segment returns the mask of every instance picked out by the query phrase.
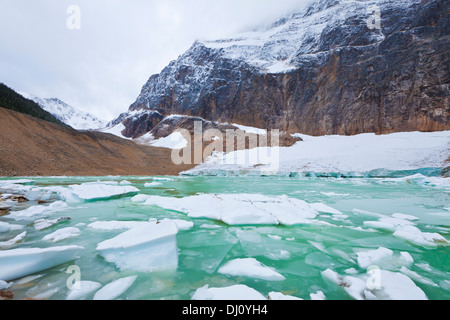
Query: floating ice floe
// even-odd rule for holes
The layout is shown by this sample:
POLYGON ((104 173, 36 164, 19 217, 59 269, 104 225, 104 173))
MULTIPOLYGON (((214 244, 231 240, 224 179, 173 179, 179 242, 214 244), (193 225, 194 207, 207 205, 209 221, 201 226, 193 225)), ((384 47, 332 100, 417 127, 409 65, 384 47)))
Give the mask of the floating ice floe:
POLYGON ((427 297, 423 291, 407 276, 401 273, 382 270, 378 270, 377 278, 372 282, 368 275, 354 276, 348 276, 342 277, 334 271, 327 269, 321 273, 323 277, 340 286, 353 298, 357 300, 427 300, 427 297))
POLYGON ((3 280, 0 280, 0 290, 5 290, 9 288, 12 284, 9 283, 3 280))
POLYGON ((438 285, 431 280, 418 274, 418 273, 411 270, 403 266, 404 267, 401 267, 399 271, 404 274, 410 278, 415 281, 423 284, 428 285, 435 287, 439 287, 438 285))
POLYGON ((101 287, 101 284, 97 282, 89 281, 79 281, 74 284, 73 288, 69 291, 67 295, 66 300, 78 300, 85 297, 90 294, 97 290, 101 287))
POLYGON ((322 291, 319 291, 315 293, 311 293, 310 296, 311 300, 326 300, 326 297, 322 291))
POLYGON ((75 227, 69 227, 61 229, 60 229, 54 232, 43 237, 42 241, 58 242, 67 239, 76 237, 80 235, 81 233, 79 229, 75 227))
POLYGON ((382 247, 378 248, 380 249, 365 251, 357 252, 357 260, 359 265, 362 269, 366 269, 371 266, 375 265, 383 269, 392 270, 398 269, 403 266, 409 267, 415 262, 411 255, 407 252, 402 252, 396 256, 392 250, 382 247))
POLYGON ((34 222, 34 224, 35 230, 39 231, 47 229, 51 227, 60 223, 65 222, 71 220, 71 218, 69 217, 59 217, 61 218, 54 219, 48 220, 50 219, 39 219, 34 222))
POLYGON ((3 250, 9 249, 13 247, 17 244, 23 241, 27 233, 26 231, 21 233, 12 239, 8 240, 9 241, 0 242, 0 249, 3 250))
POLYGON ((288 295, 286 295, 282 293, 278 292, 270 292, 268 295, 269 300, 304 300, 302 299, 294 296, 288 295))
POLYGON ((394 231, 400 227, 415 225, 412 221, 404 219, 397 218, 384 216, 377 221, 365 221, 364 224, 365 226, 377 229, 381 229, 385 230, 394 231))
POLYGON ((94 222, 89 224, 87 227, 91 229, 98 230, 104 230, 108 231, 115 230, 126 230, 134 228, 148 222, 138 221, 96 221, 94 222))
POLYGON ((9 232, 11 228, 10 224, 5 222, 1 222, 0 220, 0 233, 2 233, 9 232))
POLYGON ((30 207, 24 210, 11 212, 7 217, 17 220, 33 220, 39 218, 45 217, 53 213, 65 210, 69 208, 69 207, 65 202, 61 201, 57 201, 47 206, 42 205, 38 205, 30 207))
POLYGON ((236 259, 229 262, 219 269, 218 273, 235 276, 241 276, 253 278, 260 279, 268 281, 281 281, 285 280, 285 277, 268 267, 253 258, 247 258, 245 259, 236 259))
POLYGON ((146 224, 150 223, 157 224, 157 223, 171 221, 177 226, 178 230, 187 230, 191 229, 194 225, 194 223, 190 221, 183 220, 177 219, 171 219, 165 218, 159 222, 155 219, 151 219, 148 221, 96 221, 88 225, 88 229, 89 228, 96 230, 103 230, 107 231, 116 230, 127 230, 146 224))
POLYGON ((190 230, 192 227, 193 229, 194 223, 191 221, 184 220, 178 219, 170 219, 166 218, 160 221, 161 222, 173 222, 177 226, 178 230, 183 231, 190 230))
POLYGON ((96 248, 106 261, 113 263, 121 270, 133 270, 143 272, 148 272, 168 270, 176 270, 178 263, 178 250, 176 236, 178 229, 177 225, 173 222, 169 221, 165 221, 157 224, 149 222, 133 228, 121 234, 116 237, 102 242, 96 248))
POLYGON ((446 245, 450 243, 441 235, 437 233, 431 233, 423 232, 415 226, 407 225, 405 226, 398 227, 394 234, 395 237, 404 239, 413 243, 424 246, 436 246, 439 244, 446 245))
POLYGON ((209 285, 205 285, 204 287, 197 289, 192 297, 192 300, 227 300, 231 301, 236 300, 267 300, 263 295, 254 289, 249 287, 245 285, 235 285, 227 287, 219 288, 209 288, 209 285))
POLYGON ((317 223, 314 219, 318 214, 316 210, 304 201, 285 196, 273 197, 265 196, 257 194, 253 195, 247 194, 202 194, 183 198, 174 198, 155 196, 138 195, 131 200, 137 202, 142 202, 146 205, 151 205, 160 207, 164 209, 182 212, 193 218, 206 218, 223 221, 229 225, 276 225, 281 224, 285 225, 308 224, 317 223))
POLYGON ((159 182, 153 181, 155 182, 146 183, 145 182, 144 187, 154 187, 164 185, 160 182, 159 182))
POLYGON ((112 282, 106 285, 95 294, 93 300, 114 300, 120 296, 131 287, 137 278, 137 276, 130 276, 128 277, 119 279, 112 282))
POLYGON ((94 200, 107 199, 113 197, 131 195, 138 193, 140 190, 134 186, 106 184, 105 182, 97 183, 86 183, 79 185, 70 185, 66 192, 66 196, 67 200, 73 199, 73 196, 79 199, 84 200, 94 200))
POLYGON ((0 251, 0 278, 7 281, 12 280, 26 276, 76 259, 79 251, 83 249, 83 247, 77 246, 61 246, 59 247, 52 247, 43 249, 37 248, 29 248, 0 251))

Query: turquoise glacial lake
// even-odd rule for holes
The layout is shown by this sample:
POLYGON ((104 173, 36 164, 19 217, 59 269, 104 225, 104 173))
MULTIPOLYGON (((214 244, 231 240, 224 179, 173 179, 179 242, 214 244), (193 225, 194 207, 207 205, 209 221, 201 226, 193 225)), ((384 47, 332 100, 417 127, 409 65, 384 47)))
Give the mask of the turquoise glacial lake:
MULTIPOLYGON (((323 271, 331 269, 342 277, 348 276, 364 278, 369 270, 358 261, 358 253, 385 248, 392 251, 392 257, 381 261, 374 261, 381 269, 405 275, 431 300, 450 300, 450 181, 435 174, 347 178, 338 177, 297 176, 293 177, 259 176, 214 177, 184 176, 158 178, 150 177, 33 177, 21 184, 31 190, 52 187, 65 188, 69 186, 98 181, 108 184, 120 183, 138 188, 137 192, 90 200, 68 201, 64 210, 46 213, 40 218, 51 219, 66 217, 70 219, 43 230, 36 230, 33 219, 16 220, 7 215, 0 216, 0 222, 19 225, 20 229, 0 234, 0 242, 5 242, 26 231, 24 239, 4 250, 76 245, 83 247, 75 260, 34 273, 30 278, 13 280, 10 288, 14 293, 14 299, 34 298, 56 300, 65 300, 69 292, 67 282, 71 274, 66 271, 73 265, 79 266, 81 281, 96 281, 104 286, 118 279, 135 275, 136 281, 116 299, 123 300, 190 300, 197 289, 206 286, 219 288, 242 284, 254 289, 266 297, 271 292, 278 292, 307 300, 320 290, 328 300, 345 300, 354 299, 345 288, 345 283, 337 284, 323 276, 323 271), (262 195, 272 197, 285 196, 311 203, 321 203, 341 213, 317 212, 314 222, 294 225, 231 225, 209 218, 192 218, 185 212, 149 205, 131 200, 138 194, 167 197, 169 203, 171 198, 181 198, 204 194, 262 195), (117 236, 127 230, 100 230, 88 227, 95 221, 147 221, 151 219, 161 220, 168 218, 194 222, 192 228, 177 232, 178 262, 175 270, 150 272, 123 270, 105 259, 96 249, 99 243, 117 236), (228 261, 251 257, 285 277, 283 281, 269 281, 244 275, 230 275, 217 272, 228 261), (76 227, 81 232, 76 236, 56 242, 42 240, 47 235, 66 227, 76 227), (419 230, 419 239, 402 237, 396 234, 399 219, 419 230), (395 260, 402 253, 408 253, 413 261, 403 263, 395 260), (431 234, 440 235, 439 241, 421 241, 431 234), (382 222, 393 222, 393 227, 382 222)), ((45 202, 35 200, 18 203, 11 208, 12 214, 33 206, 48 206, 55 201, 64 201, 55 193, 46 194, 45 202)), ((1 181, 19 178, 1 178, 0 192, 9 197, 8 193, 27 194, 19 189, 2 189, 1 181)), ((93 299, 94 291, 80 298, 93 299)))

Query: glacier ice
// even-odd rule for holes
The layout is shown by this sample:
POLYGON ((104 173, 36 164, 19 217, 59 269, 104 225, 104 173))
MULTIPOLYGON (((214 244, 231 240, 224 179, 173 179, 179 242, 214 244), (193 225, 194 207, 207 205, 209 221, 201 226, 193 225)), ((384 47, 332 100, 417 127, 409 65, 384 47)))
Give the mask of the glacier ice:
POLYGON ((0 243, 0 250, 4 250, 9 249, 13 247, 17 244, 23 241, 27 233, 26 231, 24 232, 23 232, 11 239, 7 241, 1 242, 0 243))
POLYGON ((268 295, 269 300, 303 300, 303 299, 290 295, 286 295, 282 293, 278 292, 270 292, 268 295))
POLYGON ((101 284, 97 282, 89 281, 77 281, 74 285, 74 287, 69 291, 67 295, 66 300, 78 300, 85 297, 93 292, 97 290, 101 287, 101 284))
POLYGON ((80 235, 81 233, 79 229, 75 227, 66 227, 68 228, 63 228, 56 231, 43 237, 42 241, 58 242, 67 239, 76 237, 80 235))
POLYGON ((381 268, 389 270, 394 270, 399 268, 403 266, 407 267, 413 265, 414 261, 411 255, 406 252, 402 252, 396 256, 392 250, 382 247, 375 250, 362 251, 357 252, 357 259, 358 263, 361 268, 366 269, 372 265, 376 265, 381 268))
POLYGON ((116 237, 102 242, 97 245, 97 251, 104 257, 106 261, 113 263, 121 270, 131 270, 143 272, 149 272, 169 270, 176 270, 178 263, 178 251, 176 235, 179 229, 174 222, 169 221, 165 221, 156 224, 149 222, 133 228, 121 234, 116 237))
POLYGON ((93 300, 114 300, 120 296, 131 287, 137 278, 138 277, 134 275, 116 280, 106 285, 95 293, 93 300))
POLYGON ((80 246, 73 246, 66 246, 52 247, 43 249, 39 248, 31 248, 15 249, 0 251, 0 278, 7 281, 12 280, 32 274, 76 259, 78 252, 84 248, 80 246))
POLYGON ((192 297, 192 300, 249 300, 267 300, 263 295, 254 289, 249 287, 245 285, 235 285, 227 287, 219 288, 209 288, 209 284, 196 290, 192 297))
POLYGON ((223 266, 218 270, 218 273, 235 276, 240 276, 253 278, 260 279, 268 281, 282 281, 286 278, 280 274, 272 269, 264 265, 255 259, 253 258, 247 258, 245 259, 237 259, 230 261, 223 266))
POLYGON ((316 217, 318 212, 304 201, 285 196, 273 197, 265 196, 257 194, 253 195, 245 194, 199 194, 199 195, 182 198, 172 198, 157 196, 136 196, 132 200, 138 202, 142 202, 146 205, 158 206, 167 210, 172 210, 186 213, 189 217, 196 218, 206 218, 223 221, 229 225, 275 225, 282 224, 286 225, 305 224, 311 224, 315 222, 312 219, 316 217))

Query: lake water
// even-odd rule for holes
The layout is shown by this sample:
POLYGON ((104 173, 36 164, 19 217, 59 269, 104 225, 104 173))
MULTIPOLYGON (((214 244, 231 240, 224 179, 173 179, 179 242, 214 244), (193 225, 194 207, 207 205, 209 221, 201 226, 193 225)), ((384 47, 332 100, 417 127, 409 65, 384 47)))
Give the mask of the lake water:
MULTIPOLYGON (((79 252, 79 259, 36 273, 39 277, 27 283, 14 285, 10 288, 17 299, 28 298, 65 299, 68 293, 67 282, 70 274, 66 272, 69 265, 79 266, 81 280, 97 281, 103 286, 115 280, 137 274, 136 282, 117 299, 167 299, 188 300, 198 288, 208 285, 212 287, 223 287, 239 284, 247 285, 265 296, 270 292, 279 292, 309 300, 311 293, 322 291, 327 299, 352 299, 344 286, 335 284, 322 275, 323 270, 331 269, 343 277, 348 276, 365 278, 368 267, 362 267, 357 254, 384 247, 393 251, 393 257, 377 262, 383 270, 406 274, 430 299, 450 299, 450 246, 443 240, 429 243, 394 235, 399 219, 421 231, 419 235, 438 234, 450 241, 450 184, 448 179, 441 178, 429 171, 423 172, 429 176, 421 175, 373 178, 351 178, 304 176, 268 176, 203 177, 185 176, 156 179, 152 177, 54 177, 30 178, 22 184, 26 192, 53 187, 57 190, 89 182, 104 181, 106 185, 124 181, 137 188, 139 192, 103 199, 68 201, 68 207, 63 210, 44 214, 45 219, 68 217, 72 219, 41 231, 36 230, 32 219, 14 220, 7 215, 0 217, 0 221, 23 226, 23 229, 0 235, 0 241, 5 241, 26 230, 25 240, 8 249, 29 248, 46 248, 54 246, 78 245, 85 248, 79 252), (282 196, 327 205, 341 213, 319 212, 312 223, 293 225, 230 225, 210 218, 191 218, 185 213, 132 201, 132 196, 142 194, 176 198, 207 194, 255 194, 273 197, 282 196), (113 263, 108 262, 96 249, 97 245, 122 233, 127 230, 99 230, 88 227, 94 221, 147 221, 152 218, 160 220, 166 218, 193 221, 192 229, 179 231, 176 238, 179 255, 176 271, 140 272, 130 270, 121 270, 113 263), (285 277, 284 281, 269 281, 243 276, 234 276, 218 273, 218 269, 226 263, 239 258, 254 258, 285 277), (65 227, 76 227, 81 231, 78 236, 54 243, 43 240, 44 236, 65 227), (409 253, 414 262, 402 263, 394 259, 404 252, 409 253), (393 223, 394 229, 382 225, 385 221, 393 223), (158 182, 152 185, 144 184, 158 182)), ((12 207, 14 212, 38 205, 34 200, 12 207)), ((62 200, 57 192, 46 192, 46 199, 52 201, 62 200)), ((92 299, 94 292, 82 298, 92 299)), ((8 191, 21 193, 13 188, 8 191)))

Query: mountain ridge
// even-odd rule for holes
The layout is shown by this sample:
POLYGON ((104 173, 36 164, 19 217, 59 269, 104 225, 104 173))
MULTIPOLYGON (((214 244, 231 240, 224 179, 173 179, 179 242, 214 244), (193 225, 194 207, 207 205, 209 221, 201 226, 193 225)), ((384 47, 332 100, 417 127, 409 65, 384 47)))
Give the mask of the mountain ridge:
POLYGON ((342 134, 347 135, 370 132, 387 133, 402 131, 433 131, 450 129, 449 85, 450 78, 447 66, 449 58, 449 27, 448 2, 443 0, 405 1, 370 0, 321 0, 313 2, 302 11, 276 22, 265 31, 251 32, 252 37, 231 38, 214 41, 195 42, 190 49, 156 75, 152 75, 143 87, 140 94, 127 113, 114 121, 123 124, 125 137, 135 138, 147 133, 166 116, 176 114, 202 118, 213 121, 234 123, 268 129, 278 129, 292 133, 299 132, 312 135, 342 134), (380 14, 380 29, 369 25, 378 9, 380 14), (149 111, 158 112, 161 116, 149 118, 149 111))
POLYGON ((90 130, 97 129, 105 127, 107 122, 98 118, 91 114, 80 110, 72 106, 57 98, 42 98, 23 92, 19 93, 26 98, 35 102, 43 109, 55 116, 59 120, 64 123, 78 130, 90 130))

